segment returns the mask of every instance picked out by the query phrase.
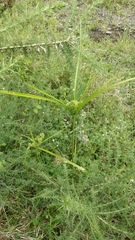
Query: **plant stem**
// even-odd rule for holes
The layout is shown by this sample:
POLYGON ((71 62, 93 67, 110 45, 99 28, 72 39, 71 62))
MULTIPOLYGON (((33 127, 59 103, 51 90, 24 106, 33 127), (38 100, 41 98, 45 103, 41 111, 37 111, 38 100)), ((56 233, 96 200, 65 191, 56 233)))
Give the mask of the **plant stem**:
POLYGON ((75 131, 76 119, 76 115, 73 115, 72 118, 72 160, 75 161, 76 155, 76 135, 75 131))

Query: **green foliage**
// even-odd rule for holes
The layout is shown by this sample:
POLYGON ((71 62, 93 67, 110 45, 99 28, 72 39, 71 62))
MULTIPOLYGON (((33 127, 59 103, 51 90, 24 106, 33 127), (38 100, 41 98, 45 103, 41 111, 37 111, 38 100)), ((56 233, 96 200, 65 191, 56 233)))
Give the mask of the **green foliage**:
POLYGON ((135 172, 134 161, 135 151, 134 146, 135 134, 135 108, 134 103, 135 95, 134 68, 135 58, 133 30, 130 26, 129 11, 126 7, 131 7, 127 1, 97 1, 49 1, 41 1, 32 0, 28 1, 13 1, 11 6, 2 9, 0 19, 0 60, 1 64, 0 75, 0 190, 0 233, 3 239, 46 239, 50 240, 55 239, 106 239, 134 239, 134 196, 135 172), (117 19, 122 21, 123 27, 117 26, 117 19), (119 36, 112 30, 119 30, 119 36), (112 20, 116 20, 112 29, 112 20), (105 33, 110 30, 110 35, 105 33), (94 32, 97 36, 93 37, 94 32))

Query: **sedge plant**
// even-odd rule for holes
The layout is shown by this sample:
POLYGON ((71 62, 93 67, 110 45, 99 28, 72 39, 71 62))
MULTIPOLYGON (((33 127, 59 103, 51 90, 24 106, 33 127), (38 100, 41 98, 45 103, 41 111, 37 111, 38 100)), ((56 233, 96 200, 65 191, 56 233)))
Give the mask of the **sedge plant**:
MULTIPOLYGON (((89 96, 82 98, 78 96, 78 81, 77 83, 78 77, 80 64, 81 56, 82 42, 82 38, 81 23, 80 26, 80 33, 79 48, 79 52, 77 61, 76 70, 73 87, 73 95, 71 100, 67 101, 66 99, 62 100, 59 99, 55 97, 47 92, 40 89, 35 86, 28 83, 25 84, 28 86, 37 92, 38 92, 43 95, 32 94, 19 92, 0 90, 0 93, 3 94, 14 96, 22 97, 31 99, 40 100, 54 104, 58 106, 56 107, 63 109, 63 111, 68 111, 70 115, 72 120, 71 121, 72 129, 71 134, 72 132, 72 158, 73 159, 69 160, 63 157, 59 154, 40 147, 41 141, 40 143, 36 137, 36 139, 33 137, 28 139, 32 141, 32 144, 28 146, 30 147, 34 147, 39 150, 47 153, 53 156, 58 158, 62 161, 71 165, 74 167, 78 168, 80 170, 84 171, 86 170, 82 167, 76 164, 76 154, 77 150, 76 137, 76 119, 79 114, 84 107, 91 101, 95 98, 109 90, 115 88, 115 87, 129 82, 135 80, 135 77, 133 78, 128 79, 116 82, 117 83, 110 84, 110 81, 109 81, 91 93, 89 96)), ((43 142, 48 140, 48 138, 44 140, 43 139, 39 139, 44 141, 43 142)), ((83 92, 82 96, 86 95, 83 92)), ((52 139, 53 136, 48 137, 52 139)), ((64 130, 60 130, 58 133, 62 131, 64 130)))
MULTIPOLYGON (((97 97, 101 94, 121 84, 122 84, 135 80, 135 78, 133 78, 117 82, 117 83, 110 85, 107 84, 102 86, 91 93, 88 97, 83 100, 81 100, 77 99, 77 81, 78 67, 79 63, 78 61, 76 73, 75 82, 74 86, 75 86, 73 99, 67 103, 62 100, 60 100, 51 95, 46 92, 41 90, 34 86, 27 83, 26 84, 30 87, 38 92, 43 94, 45 96, 30 94, 18 92, 8 91, 4 90, 0 90, 1 95, 2 94, 5 94, 15 96, 29 98, 37 100, 42 100, 46 102, 49 102, 58 106, 59 107, 63 108, 63 109, 68 111, 72 117, 72 160, 73 162, 76 156, 76 151, 77 147, 75 143, 76 141, 75 133, 76 127, 76 118, 77 116, 86 105, 92 100, 97 97)), ((50 154, 56 157, 58 157, 65 162, 70 164, 84 171, 85 169, 62 157, 57 155, 54 153, 49 151, 49 150, 38 147, 38 149, 50 154)))

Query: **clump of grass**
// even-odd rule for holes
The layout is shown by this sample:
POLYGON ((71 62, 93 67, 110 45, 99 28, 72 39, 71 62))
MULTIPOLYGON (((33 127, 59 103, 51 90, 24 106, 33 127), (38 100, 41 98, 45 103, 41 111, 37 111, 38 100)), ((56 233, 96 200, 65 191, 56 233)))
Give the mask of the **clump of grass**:
MULTIPOLYGON (((40 239, 43 236, 47 238, 56 238, 61 239, 65 237, 72 238, 84 238, 86 239, 91 235, 93 239, 103 239, 109 237, 110 235, 123 238, 125 235, 132 239, 133 235, 132 233, 133 225, 129 220, 133 222, 134 214, 133 216, 134 206, 132 202, 133 193, 132 189, 134 184, 131 175, 131 171, 128 167, 119 169, 106 174, 107 170, 104 164, 104 171, 99 169, 98 162, 91 162, 91 172, 84 177, 84 173, 80 174, 75 171, 67 169, 66 164, 64 168, 57 164, 57 170, 53 175, 48 166, 31 159, 24 165, 20 160, 5 163, 1 171, 1 194, 6 197, 1 199, 1 207, 2 221, 4 225, 14 236, 16 235, 21 236, 20 233, 16 233, 18 228, 23 236, 36 236, 40 239), (2 183, 6 183, 6 190, 4 185, 2 183), (124 227, 128 224, 128 229, 124 227), (12 198, 12 202, 10 202, 10 198, 12 198), (9 178, 12 180, 9 182, 9 178)), ((134 169, 132 169, 132 174, 134 174, 134 169)))

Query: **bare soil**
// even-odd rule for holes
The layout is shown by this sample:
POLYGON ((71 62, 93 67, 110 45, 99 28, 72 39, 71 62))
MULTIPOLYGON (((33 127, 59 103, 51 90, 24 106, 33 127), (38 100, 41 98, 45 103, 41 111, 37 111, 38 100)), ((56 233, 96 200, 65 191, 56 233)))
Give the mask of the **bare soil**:
POLYGON ((90 30, 89 34, 91 38, 92 38, 96 41, 100 41, 104 38, 108 37, 112 39, 112 41, 117 41, 119 37, 123 37, 125 33, 127 35, 132 39, 134 39, 135 37, 135 6, 129 6, 126 8, 127 7, 123 7, 119 10, 121 11, 115 10, 112 13, 110 10, 103 8, 99 8, 98 7, 96 16, 97 22, 98 22, 96 27, 90 30))

